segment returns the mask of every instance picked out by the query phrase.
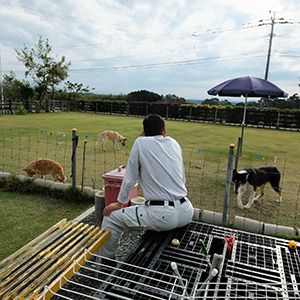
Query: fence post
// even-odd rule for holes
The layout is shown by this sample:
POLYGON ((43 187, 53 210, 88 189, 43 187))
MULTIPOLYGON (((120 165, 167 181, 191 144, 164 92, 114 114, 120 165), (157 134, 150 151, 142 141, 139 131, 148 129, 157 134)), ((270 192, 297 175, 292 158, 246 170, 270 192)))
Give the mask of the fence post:
POLYGON ((214 121, 215 124, 216 122, 217 116, 218 108, 215 108, 214 121))
POLYGON ((225 226, 228 224, 228 211, 230 195, 231 180, 232 172, 232 166, 234 154, 234 144, 230 144, 229 147, 229 153, 227 171, 226 178, 226 182, 224 198, 224 203, 222 221, 222 225, 225 226))
POLYGON ((82 169, 82 174, 81 189, 81 193, 83 190, 84 186, 84 182, 85 166, 85 162, 86 150, 87 138, 87 134, 86 137, 84 141, 83 154, 82 169))
POLYGON ((277 129, 279 129, 280 115, 280 111, 278 111, 277 121, 276 128, 277 129))
POLYGON ((75 189, 76 187, 76 151, 78 143, 78 139, 77 130, 78 129, 74 128, 72 130, 72 156, 71 160, 72 166, 72 175, 71 173, 72 181, 72 188, 75 189))

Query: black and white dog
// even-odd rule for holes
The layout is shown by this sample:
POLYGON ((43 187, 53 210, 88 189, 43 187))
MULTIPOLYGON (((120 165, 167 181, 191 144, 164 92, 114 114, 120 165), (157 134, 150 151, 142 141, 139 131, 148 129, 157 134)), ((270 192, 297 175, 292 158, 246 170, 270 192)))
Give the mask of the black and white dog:
POLYGON ((237 203, 240 209, 246 208, 250 208, 254 201, 256 201, 260 197, 264 195, 264 189, 265 185, 269 182, 274 190, 279 194, 279 198, 278 202, 281 202, 281 187, 279 186, 280 178, 281 177, 280 173, 276 167, 262 167, 257 169, 253 168, 245 169, 238 171, 235 169, 233 170, 232 179, 234 186, 235 193, 237 193, 237 203), (248 187, 250 190, 250 194, 248 202, 244 207, 242 201, 242 197, 248 187), (260 194, 255 197, 257 187, 260 187, 260 194))

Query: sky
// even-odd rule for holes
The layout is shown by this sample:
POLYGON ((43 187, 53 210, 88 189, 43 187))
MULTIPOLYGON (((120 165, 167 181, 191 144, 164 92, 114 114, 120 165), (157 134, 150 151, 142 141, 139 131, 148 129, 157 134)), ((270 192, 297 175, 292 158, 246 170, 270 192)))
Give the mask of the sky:
POLYGON ((290 96, 296 93, 300 94, 300 0, 255 0, 249 1, 227 0, 87 0, 33 0, 6 1, 0 0, 0 17, 1 21, 0 42, 2 74, 14 71, 18 79, 24 79, 24 66, 17 60, 15 49, 20 50, 25 46, 33 47, 41 36, 48 39, 53 51, 53 56, 58 59, 63 56, 71 63, 68 80, 93 87, 96 93, 107 94, 126 94, 133 91, 145 89, 163 95, 172 94, 189 99, 203 99, 212 97, 207 94, 207 90, 228 79, 249 75, 264 78, 271 30, 271 18, 275 18, 268 80, 285 90, 290 96))

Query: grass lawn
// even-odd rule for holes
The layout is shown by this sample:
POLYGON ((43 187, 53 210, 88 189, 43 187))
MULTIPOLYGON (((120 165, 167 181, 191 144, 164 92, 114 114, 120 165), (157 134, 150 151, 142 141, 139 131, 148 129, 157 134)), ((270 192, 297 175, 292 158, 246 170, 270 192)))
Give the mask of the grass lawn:
POLYGON ((64 218, 71 220, 79 215, 91 206, 91 204, 83 203, 67 203, 64 201, 51 198, 46 196, 26 195, 0 191, 0 257, 0 261, 23 246, 37 236, 59 221, 64 218))
MULTIPOLYGON (((142 118, 84 113, 64 112, 52 113, 31 114, 22 116, 0 115, 0 170, 25 175, 23 168, 32 160, 38 157, 47 157, 57 160, 65 167, 65 171, 69 181, 71 172, 71 134, 72 128, 77 128, 79 139, 77 151, 77 183, 89 186, 101 189, 103 185, 102 174, 126 163, 132 144, 139 135, 142 128, 142 118), (104 153, 95 143, 100 132, 107 129, 116 130, 128 139, 128 145, 119 151, 113 151, 111 143, 107 145, 108 151, 104 153), (55 133, 63 131, 67 136, 63 139, 59 138, 55 133), (86 145, 85 167, 83 171, 83 154, 84 144, 86 145)), ((298 152, 300 148, 300 133, 264 129, 246 128, 244 138, 243 153, 239 163, 239 169, 246 167, 256 167, 275 164, 282 173, 283 200, 281 204, 276 203, 277 195, 269 186, 266 187, 265 196, 256 203, 248 210, 241 210, 237 207, 236 196, 231 191, 230 210, 230 218, 239 215, 278 224, 300 227, 300 175, 299 171, 300 159, 298 152)), ((242 128, 229 126, 168 120, 166 124, 168 134, 178 140, 183 150, 189 196, 195 207, 222 212, 229 146, 230 143, 236 143, 242 128)))

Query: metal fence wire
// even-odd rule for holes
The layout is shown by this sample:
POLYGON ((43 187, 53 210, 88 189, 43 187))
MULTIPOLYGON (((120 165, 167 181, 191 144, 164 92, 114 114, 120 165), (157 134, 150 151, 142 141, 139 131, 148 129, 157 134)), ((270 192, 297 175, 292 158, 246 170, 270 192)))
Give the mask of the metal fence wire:
MULTIPOLYGON (((300 228, 300 175, 295 163, 283 156, 271 157, 266 152, 259 155, 255 154, 243 155, 239 160, 239 169, 246 168, 252 168, 270 165, 276 165, 281 173, 281 183, 283 200, 280 204, 276 202, 278 196, 272 189, 270 185, 266 186, 264 196, 254 203, 250 209, 238 209, 237 200, 232 188, 230 190, 230 196, 228 205, 229 223, 232 223, 235 215, 275 224, 300 228)), ((64 168, 68 183, 72 183, 72 132, 56 130, 46 130, 42 128, 38 130, 31 130, 22 128, 16 129, 10 129, 0 128, 0 171, 26 175, 24 168, 33 160, 37 158, 48 158, 59 162, 64 168)), ((183 149, 188 195, 194 206, 203 210, 208 210, 221 213, 223 211, 226 177, 228 162, 228 152, 215 153, 210 149, 185 149, 183 144, 183 149)), ((78 139, 76 150, 76 185, 83 185, 98 189, 103 189, 103 174, 126 164, 130 150, 128 146, 123 147, 118 151, 114 150, 111 144, 107 146, 107 151, 103 151, 100 146, 96 143, 98 136, 87 132, 76 132, 78 139)), ((246 202, 247 193, 242 201, 246 202)))

